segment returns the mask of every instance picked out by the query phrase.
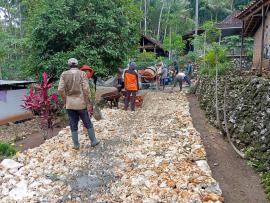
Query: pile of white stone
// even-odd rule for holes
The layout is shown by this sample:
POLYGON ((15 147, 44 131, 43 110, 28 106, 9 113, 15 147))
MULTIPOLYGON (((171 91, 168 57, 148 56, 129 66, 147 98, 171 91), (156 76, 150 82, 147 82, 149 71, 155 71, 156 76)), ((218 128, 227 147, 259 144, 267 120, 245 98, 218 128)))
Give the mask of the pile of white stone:
POLYGON ((149 93, 145 100, 143 108, 135 113, 108 109, 103 110, 104 119, 94 123, 97 136, 102 142, 98 147, 94 148, 89 147, 90 142, 86 136, 80 136, 81 149, 77 151, 71 149, 72 145, 70 135, 69 128, 65 128, 55 137, 47 141, 39 147, 18 154, 12 159, 3 160, 0 166, 0 196, 1 202, 55 202, 59 201, 74 202, 203 202, 224 202, 218 183, 212 177, 211 172, 206 160, 206 154, 199 135, 193 126, 189 111, 188 102, 184 94, 149 93), (97 192, 87 196, 83 191, 77 193, 75 200, 71 195, 74 189, 69 181, 79 170, 85 170, 90 177, 98 171, 113 174, 114 178, 110 182, 102 184, 97 188, 97 192), (111 166, 106 168, 103 166, 111 166))

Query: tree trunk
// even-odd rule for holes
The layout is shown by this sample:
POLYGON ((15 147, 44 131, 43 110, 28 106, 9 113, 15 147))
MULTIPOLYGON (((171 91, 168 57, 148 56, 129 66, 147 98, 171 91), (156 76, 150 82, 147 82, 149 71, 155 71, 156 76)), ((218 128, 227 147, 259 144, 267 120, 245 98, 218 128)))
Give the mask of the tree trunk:
POLYGON ((158 26, 157 35, 157 39, 159 42, 160 34, 160 28, 162 16, 165 3, 165 1, 163 1, 162 7, 160 12, 158 26))
POLYGON ((231 10, 232 12, 234 10, 233 6, 234 4, 234 0, 231 0, 231 6, 230 4, 231 10))
POLYGON ((7 20, 8 22, 7 18, 8 14, 6 9, 1 9, 2 13, 3 11, 4 17, 3 24, 2 28, 5 33, 7 30, 7 26, 8 28, 7 23, 8 23, 7 20))
POLYGON ((2 80, 2 66, 0 64, 0 80, 2 80))
POLYGON ((172 48, 172 43, 171 30, 171 25, 170 27, 170 46, 169 55, 169 59, 170 61, 172 57, 171 54, 172 56, 172 51, 171 46, 172 48))
POLYGON ((171 7, 171 3, 168 9, 167 17, 166 21, 166 25, 164 34, 163 41, 165 40, 167 33, 168 23, 169 19, 168 21, 171 7))
POLYGON ((144 11, 145 9, 144 14, 144 33, 146 36, 147 30, 147 0, 144 0, 144 11))
POLYGON ((7 12, 8 22, 9 28, 9 32, 13 34, 16 34, 14 33, 15 29, 13 29, 12 21, 13 23, 13 21, 10 10, 11 10, 11 6, 10 3, 7 3, 6 6, 7 12))
POLYGON ((165 40, 167 32, 167 24, 164 31, 163 42, 165 40))
POLYGON ((195 30, 195 35, 199 34, 198 33, 198 28, 199 14, 199 0, 196 0, 196 4, 195 13, 196 11, 195 17, 195 21, 196 25, 195 30))
POLYGON ((20 26, 19 24, 20 28, 20 37, 22 40, 23 36, 22 22, 22 15, 21 4, 22 3, 18 2, 19 6, 18 4, 19 8, 19 22, 20 26))
MULTIPOLYGON (((140 20, 140 33, 142 33, 142 20, 140 20)), ((140 11, 142 11, 142 6, 143 0, 141 0, 140 7, 140 11)))
POLYGON ((205 30, 204 37, 204 46, 203 50, 204 58, 204 67, 205 69, 206 62, 205 62, 206 48, 206 39, 207 33, 205 30))

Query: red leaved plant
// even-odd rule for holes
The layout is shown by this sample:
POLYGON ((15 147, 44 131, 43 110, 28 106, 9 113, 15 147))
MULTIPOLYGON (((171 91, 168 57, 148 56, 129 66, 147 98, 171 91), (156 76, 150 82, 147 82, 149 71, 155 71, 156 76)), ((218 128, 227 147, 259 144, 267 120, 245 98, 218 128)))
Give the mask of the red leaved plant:
POLYGON ((39 115, 40 117, 40 123, 44 138, 45 139, 47 138, 48 132, 49 129, 53 130, 53 120, 57 111, 59 104, 58 97, 56 93, 49 95, 49 90, 53 87, 52 83, 49 83, 49 80, 45 71, 43 74, 43 81, 41 84, 37 85, 30 89, 29 94, 30 95, 25 95, 23 99, 24 103, 22 106, 23 108, 31 111, 35 114, 39 115))

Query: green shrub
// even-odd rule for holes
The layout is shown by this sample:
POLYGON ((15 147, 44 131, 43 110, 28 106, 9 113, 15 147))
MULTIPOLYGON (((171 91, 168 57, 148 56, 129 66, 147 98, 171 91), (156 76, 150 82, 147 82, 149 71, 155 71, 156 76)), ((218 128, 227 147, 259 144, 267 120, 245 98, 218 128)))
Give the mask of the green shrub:
POLYGON ((186 61, 193 61, 194 62, 198 60, 199 59, 199 55, 195 52, 193 51, 189 51, 187 55, 186 56, 186 61))
POLYGON ((15 147, 11 146, 10 144, 4 143, 0 143, 0 155, 3 156, 12 156, 16 154, 16 150, 15 147))
MULTIPOLYGON (((234 67, 232 63, 228 62, 228 63, 221 64, 221 63, 217 65, 218 71, 218 75, 226 75, 230 73, 231 73, 234 67)), ((199 74, 203 76, 206 76, 215 77, 216 73, 216 67, 207 66, 205 67, 202 66, 199 70, 199 74)))
POLYGON ((142 14, 135 4, 129 0, 119 1, 108 0, 104 1, 94 0, 81 1, 71 0, 59 0, 57 1, 45 0, 28 3, 30 1, 24 1, 31 9, 27 10, 27 23, 26 35, 29 36, 26 52, 30 55, 27 59, 24 69, 29 70, 26 72, 32 76, 38 75, 46 71, 56 81, 63 71, 67 69, 67 60, 72 57, 78 58, 80 65, 87 64, 91 66, 99 76, 104 76, 115 73, 124 60, 135 50, 137 50, 138 42, 140 38, 138 25, 142 14))
POLYGON ((149 52, 143 51, 143 52, 138 54, 136 58, 136 63, 138 67, 138 69, 141 69, 149 66, 153 66, 155 65, 157 61, 155 53, 151 52, 149 52))

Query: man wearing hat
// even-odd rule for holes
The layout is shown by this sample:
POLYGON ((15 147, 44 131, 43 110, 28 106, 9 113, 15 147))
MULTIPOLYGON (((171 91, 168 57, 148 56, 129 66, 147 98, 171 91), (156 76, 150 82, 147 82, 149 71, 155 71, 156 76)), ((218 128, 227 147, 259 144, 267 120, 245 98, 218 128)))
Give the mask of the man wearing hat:
POLYGON ((58 88, 59 95, 62 97, 64 105, 67 111, 69 117, 71 133, 73 142, 73 149, 79 150, 80 146, 78 139, 78 124, 80 117, 83 122, 87 130, 89 138, 91 141, 91 146, 93 147, 99 144, 99 141, 96 139, 94 129, 88 114, 87 108, 90 104, 90 98, 89 91, 90 91, 87 77, 86 73, 78 69, 78 59, 72 58, 68 60, 69 71, 64 71, 61 75, 60 80, 58 88))
POLYGON ((124 72, 124 85, 126 93, 125 102, 125 110, 127 110, 129 105, 129 102, 131 102, 131 110, 134 111, 135 111, 135 104, 136 94, 139 89, 139 82, 138 75, 135 70, 136 68, 136 64, 135 62, 131 62, 129 65, 129 69, 124 72))

